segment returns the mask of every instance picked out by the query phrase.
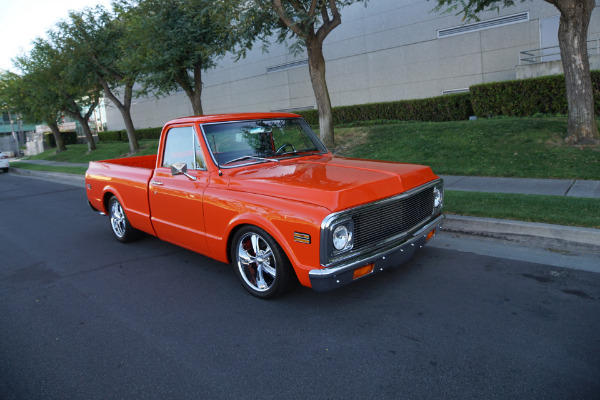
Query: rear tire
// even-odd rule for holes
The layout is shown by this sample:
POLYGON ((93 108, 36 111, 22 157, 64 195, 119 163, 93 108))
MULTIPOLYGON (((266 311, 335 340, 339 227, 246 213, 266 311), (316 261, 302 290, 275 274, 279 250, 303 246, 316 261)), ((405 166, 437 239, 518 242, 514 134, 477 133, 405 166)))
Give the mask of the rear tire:
POLYGON ((2 169, 4 173, 8 173, 9 172, 9 168, 4 168, 2 169))
POLYGON ((141 237, 141 232, 131 226, 122 206, 118 199, 114 195, 109 201, 108 213, 112 231, 116 239, 122 243, 128 243, 141 237))
POLYGON ((295 273, 289 260, 280 246, 268 233, 258 227, 248 226, 239 230, 233 238, 231 252, 231 262, 241 283, 248 292, 257 297, 264 299, 275 297, 283 294, 290 290, 296 281, 295 273))

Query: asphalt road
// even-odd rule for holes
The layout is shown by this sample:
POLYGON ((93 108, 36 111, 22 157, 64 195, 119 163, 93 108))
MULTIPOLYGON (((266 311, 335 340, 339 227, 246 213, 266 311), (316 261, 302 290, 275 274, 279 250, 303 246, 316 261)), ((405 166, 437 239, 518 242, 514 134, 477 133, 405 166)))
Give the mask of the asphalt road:
POLYGON ((446 247, 425 247, 412 261, 393 270, 325 295, 302 287, 276 301, 261 301, 244 292, 231 267, 149 237, 124 246, 112 238, 107 219, 94 213, 87 207, 84 188, 0 173, 0 399, 14 399, 510 399, 599 399, 600 391, 600 274, 596 273, 482 255, 446 247))

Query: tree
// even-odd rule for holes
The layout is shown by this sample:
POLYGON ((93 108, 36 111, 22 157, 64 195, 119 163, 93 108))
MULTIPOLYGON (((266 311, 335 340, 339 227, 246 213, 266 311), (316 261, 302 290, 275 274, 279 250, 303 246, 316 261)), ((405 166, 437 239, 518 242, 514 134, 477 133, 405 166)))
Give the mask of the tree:
MULTIPOLYGON (((94 76, 88 71, 76 70, 73 66, 71 54, 61 50, 48 40, 38 38, 33 43, 33 47, 28 56, 19 58, 21 66, 30 72, 36 71, 46 77, 44 87, 56 95, 56 107, 79 122, 85 134, 89 152, 94 151, 96 147, 89 125, 88 121, 99 101, 101 89, 94 76)), ((48 32, 49 37, 55 37, 55 32, 48 32)))
MULTIPOLYGON (((45 122, 51 130, 56 143, 58 153, 67 150, 58 126, 58 122, 62 116, 57 105, 57 99, 55 93, 50 90, 45 86, 48 80, 46 75, 41 71, 34 71, 21 75, 11 72, 4 72, 0 77, 0 102, 4 108, 9 108, 22 114, 25 120, 32 122, 45 122)), ((19 62, 17 58, 17 66, 19 62)))
POLYGON ((133 86, 139 75, 139 70, 130 64, 124 63, 125 54, 129 47, 136 45, 127 41, 124 22, 100 6, 92 9, 86 9, 81 12, 70 12, 68 21, 62 21, 57 25, 60 33, 60 46, 73 55, 72 64, 74 69, 81 71, 88 71, 93 74, 103 89, 104 95, 115 105, 122 115, 126 127, 130 148, 130 153, 134 154, 138 151, 139 147, 131 114, 131 107, 133 95, 133 86))
POLYGON ((202 71, 214 67, 216 59, 224 55, 232 46, 228 2, 222 2, 211 0, 129 0, 116 4, 116 9, 126 22, 128 40, 136 45, 130 48, 124 57, 129 64, 138 68, 140 73, 138 82, 144 87, 139 93, 151 92, 158 96, 171 93, 180 88, 184 90, 190 101, 195 115, 202 115, 202 71))
MULTIPOLYGON (((567 92, 568 112, 568 127, 566 139, 567 143, 577 145, 593 144, 598 143, 598 131, 594 109, 593 91, 591 79, 587 46, 587 33, 591 17, 595 4, 595 0, 543 0, 553 5, 560 11, 560 19, 558 36, 567 92)), ((435 0, 438 4, 436 11, 446 7, 448 11, 457 11, 468 20, 477 18, 476 14, 487 9, 494 10, 514 5, 516 0, 435 0)))
POLYGON ((266 34, 278 31, 278 42, 284 42, 290 33, 297 40, 291 46, 292 50, 302 47, 307 49, 309 72, 318 109, 321 140, 329 147, 335 146, 332 110, 331 103, 326 81, 325 59, 323 53, 323 43, 327 36, 342 23, 340 9, 351 4, 359 2, 365 2, 369 0, 255 0, 250 2, 244 2, 249 5, 245 12, 246 16, 241 20, 250 28, 245 35, 255 35, 259 32, 266 34))

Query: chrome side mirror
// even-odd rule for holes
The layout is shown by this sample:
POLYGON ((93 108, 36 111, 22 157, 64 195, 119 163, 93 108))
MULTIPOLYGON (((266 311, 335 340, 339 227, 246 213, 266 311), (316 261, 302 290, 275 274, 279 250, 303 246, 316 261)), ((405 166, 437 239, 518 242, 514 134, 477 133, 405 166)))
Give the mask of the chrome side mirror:
POLYGON ((173 176, 180 175, 184 175, 190 179, 191 180, 196 182, 197 178, 192 176, 187 173, 187 164, 185 163, 177 163, 172 165, 171 166, 171 173, 173 176))

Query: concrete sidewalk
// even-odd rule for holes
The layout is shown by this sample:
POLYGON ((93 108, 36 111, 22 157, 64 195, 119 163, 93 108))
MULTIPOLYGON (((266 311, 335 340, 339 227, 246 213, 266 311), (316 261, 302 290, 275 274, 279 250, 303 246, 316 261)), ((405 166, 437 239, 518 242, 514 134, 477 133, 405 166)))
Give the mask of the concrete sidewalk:
POLYGON ((600 180, 586 180, 552 179, 513 178, 479 177, 461 176, 441 176, 444 181, 446 190, 468 191, 496 193, 531 194, 561 196, 591 198, 600 198, 600 180))

